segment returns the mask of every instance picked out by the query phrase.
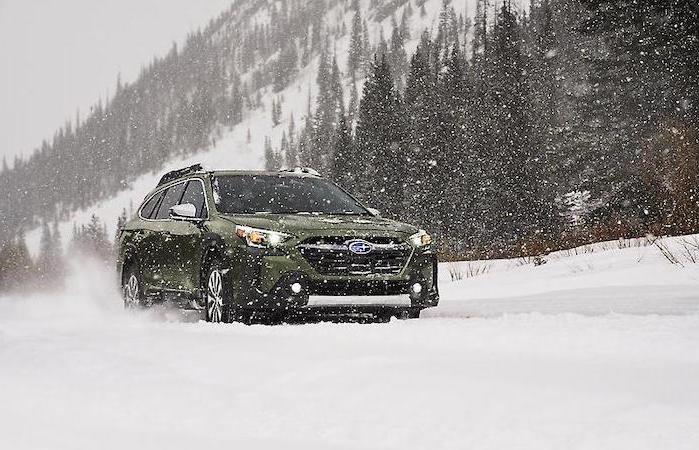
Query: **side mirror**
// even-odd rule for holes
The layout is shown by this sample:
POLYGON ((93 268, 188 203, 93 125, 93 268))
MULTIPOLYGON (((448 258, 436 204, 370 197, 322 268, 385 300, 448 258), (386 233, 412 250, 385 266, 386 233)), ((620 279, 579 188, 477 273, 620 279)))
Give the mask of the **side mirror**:
POLYGON ((170 208, 169 213, 171 219, 175 220, 194 221, 199 220, 196 216, 196 208, 193 204, 189 203, 182 204, 176 205, 170 208))
POLYGON ((370 213, 372 215, 376 217, 380 217, 380 212, 378 209, 372 208, 367 208, 367 209, 370 213))

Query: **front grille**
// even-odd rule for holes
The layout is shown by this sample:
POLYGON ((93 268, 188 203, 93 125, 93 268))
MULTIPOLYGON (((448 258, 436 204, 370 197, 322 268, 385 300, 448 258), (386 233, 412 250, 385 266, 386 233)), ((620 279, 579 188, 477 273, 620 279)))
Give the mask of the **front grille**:
POLYGON ((297 248, 313 268, 321 275, 342 276, 352 275, 356 276, 377 275, 397 275, 403 270, 411 254, 411 249, 410 245, 392 238, 379 237, 364 239, 372 245, 372 250, 366 254, 357 254, 349 250, 348 243, 356 239, 351 237, 322 237, 308 239, 299 244, 297 248))

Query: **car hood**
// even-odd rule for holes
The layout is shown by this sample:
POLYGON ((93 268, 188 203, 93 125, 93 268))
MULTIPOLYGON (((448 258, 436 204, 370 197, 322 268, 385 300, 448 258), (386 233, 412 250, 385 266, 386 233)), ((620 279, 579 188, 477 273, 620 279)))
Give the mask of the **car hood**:
POLYGON ((290 214, 258 214, 256 215, 222 215, 221 217, 236 224, 294 234, 322 231, 326 231, 333 235, 341 232, 351 235, 395 234, 404 235, 409 235, 418 231, 417 227, 385 218, 363 215, 324 215, 290 214))

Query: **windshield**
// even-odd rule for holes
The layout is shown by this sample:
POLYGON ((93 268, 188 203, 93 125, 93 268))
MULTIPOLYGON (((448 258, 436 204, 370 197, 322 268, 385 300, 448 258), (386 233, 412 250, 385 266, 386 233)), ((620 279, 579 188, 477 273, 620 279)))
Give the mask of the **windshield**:
POLYGON ((268 175, 224 175, 215 177, 214 184, 215 204, 219 212, 231 214, 250 214, 259 213, 282 214, 351 214, 355 215, 369 214, 367 210, 335 184, 327 180, 307 177, 291 177, 268 175))

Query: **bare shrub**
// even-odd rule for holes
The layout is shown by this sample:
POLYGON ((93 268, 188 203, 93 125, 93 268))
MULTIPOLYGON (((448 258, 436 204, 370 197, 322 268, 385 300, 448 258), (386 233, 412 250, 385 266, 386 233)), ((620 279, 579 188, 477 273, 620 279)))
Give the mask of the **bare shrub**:
POLYGON ((448 271, 450 275, 451 281, 458 281, 463 279, 464 275, 464 273, 462 269, 460 264, 456 263, 450 263, 448 266, 448 271))
POLYGON ((678 265, 683 266, 679 259, 676 255, 674 251, 662 240, 657 240, 655 245, 659 250, 663 256, 667 259, 667 261, 674 265, 678 265))
POLYGON ((488 273, 493 265, 488 263, 484 263, 468 262, 466 269, 467 278, 471 278, 488 273))
POLYGON ((476 277, 488 273, 493 265, 485 262, 477 262, 467 261, 469 262, 458 264, 460 263, 449 263, 448 270, 450 275, 451 281, 457 281, 476 277))
POLYGON ((690 238, 684 238, 680 240, 680 244, 682 247, 681 251, 681 256, 687 263, 696 264, 699 262, 699 239, 695 235, 690 238))
POLYGON ((673 246, 663 239, 655 239, 654 244, 669 263, 683 267, 687 266, 686 265, 699 263, 699 238, 695 236, 679 239, 676 241, 677 245, 673 246))
POLYGON ((535 255, 533 256, 525 256, 518 258, 518 263, 517 261, 518 266, 533 264, 535 266, 540 266, 548 262, 544 255, 535 255))

